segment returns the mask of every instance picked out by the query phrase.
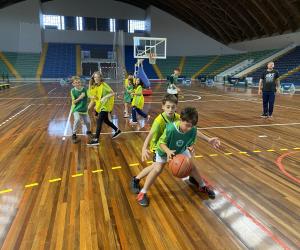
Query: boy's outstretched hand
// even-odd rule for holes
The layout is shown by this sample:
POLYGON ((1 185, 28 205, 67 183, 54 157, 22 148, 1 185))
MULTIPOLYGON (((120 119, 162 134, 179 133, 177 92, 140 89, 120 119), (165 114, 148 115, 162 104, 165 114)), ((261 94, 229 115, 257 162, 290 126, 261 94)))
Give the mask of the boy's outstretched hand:
POLYGON ((166 151, 168 161, 172 159, 175 155, 176 150, 170 150, 166 151))
POLYGON ((221 144, 221 143, 219 139, 220 138, 214 137, 211 138, 207 141, 215 148, 219 148, 221 144))
POLYGON ((145 149, 143 147, 142 152, 142 161, 146 161, 149 157, 151 152, 149 151, 151 150, 145 149))
POLYGON ((194 157, 195 153, 195 151, 194 146, 189 146, 191 147, 187 147, 187 148, 190 152, 193 157, 194 157))

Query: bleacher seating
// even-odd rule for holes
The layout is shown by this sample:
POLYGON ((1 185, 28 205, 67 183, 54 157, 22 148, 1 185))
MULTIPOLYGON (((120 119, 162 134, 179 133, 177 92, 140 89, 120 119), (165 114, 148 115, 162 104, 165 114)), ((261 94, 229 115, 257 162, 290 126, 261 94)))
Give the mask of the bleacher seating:
POLYGON ((44 78, 63 78, 77 74, 76 73, 76 45, 74 44, 65 44, 53 43, 49 43, 48 48, 46 59, 42 76, 44 78))
POLYGON ((5 77, 7 74, 9 77, 13 77, 12 76, 6 65, 3 63, 1 59, 0 60, 0 75, 1 79, 0 80, 2 80, 2 75, 4 72, 5 77))
POLYGON ((36 77, 36 73, 39 63, 40 58, 40 54, 38 53, 25 53, 9 52, 5 52, 4 54, 5 56, 22 78, 34 78, 36 77))
POLYGON ((156 60, 156 63, 160 70, 164 78, 167 78, 167 76, 173 74, 174 69, 179 67, 181 57, 175 56, 172 56, 168 57, 166 59, 156 60))
MULTIPOLYGON (((275 69, 278 70, 280 75, 282 75, 295 68, 300 65, 300 46, 299 46, 294 49, 290 51, 286 54, 276 60, 275 61, 275 69)), ((284 79, 283 78, 283 82, 288 82, 296 84, 300 84, 300 73, 298 72, 297 72, 293 74, 284 79)), ((258 83, 259 80, 262 73, 266 68, 265 64, 264 66, 253 72, 248 75, 248 77, 253 77, 253 82, 258 83)))

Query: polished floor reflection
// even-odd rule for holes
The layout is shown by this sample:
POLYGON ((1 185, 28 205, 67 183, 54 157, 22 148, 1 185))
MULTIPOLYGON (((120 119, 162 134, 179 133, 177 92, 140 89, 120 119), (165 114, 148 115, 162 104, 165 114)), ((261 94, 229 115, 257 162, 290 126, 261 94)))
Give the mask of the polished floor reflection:
MULTIPOLYGON (((149 192, 150 204, 148 208, 141 207, 129 191, 130 178, 151 162, 141 162, 141 147, 151 126, 153 119, 161 110, 160 100, 165 92, 165 85, 153 84, 153 96, 145 98, 145 111, 151 115, 150 123, 141 119, 138 125, 132 127, 128 119, 123 118, 122 98, 117 98, 112 119, 122 130, 123 134, 115 140, 111 139, 111 129, 104 125, 99 147, 91 148, 86 146, 87 140, 84 127, 78 144, 72 144, 70 136, 73 119, 70 113, 69 87, 52 84, 20 84, 0 92, 0 246, 4 249, 242 249, 300 249, 300 95, 277 95, 273 119, 260 119, 262 104, 255 90, 234 89, 228 87, 206 88, 194 82, 191 87, 182 86, 183 91, 177 111, 187 106, 196 106, 200 116, 198 127, 204 133, 210 136, 218 136, 222 142, 222 147, 216 151, 205 142, 197 140, 195 161, 201 166, 203 177, 214 186, 217 195, 215 200, 210 200, 183 180, 174 178, 168 170, 164 171, 149 192)), ((92 117, 93 131, 96 118, 92 117)))

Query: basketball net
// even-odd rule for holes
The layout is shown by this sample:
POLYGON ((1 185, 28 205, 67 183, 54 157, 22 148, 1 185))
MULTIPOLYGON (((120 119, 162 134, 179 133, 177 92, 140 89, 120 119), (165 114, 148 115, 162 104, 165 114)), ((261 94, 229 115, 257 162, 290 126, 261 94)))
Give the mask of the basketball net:
POLYGON ((149 53, 148 55, 149 63, 151 64, 155 64, 156 62, 156 56, 155 58, 156 54, 154 53, 149 53))

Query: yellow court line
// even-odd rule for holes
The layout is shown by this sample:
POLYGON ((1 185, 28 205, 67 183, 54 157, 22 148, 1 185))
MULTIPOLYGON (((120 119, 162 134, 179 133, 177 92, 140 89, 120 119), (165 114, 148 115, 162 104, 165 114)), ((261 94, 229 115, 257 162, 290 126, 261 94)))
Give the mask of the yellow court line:
POLYGON ((218 156, 218 154, 211 154, 208 156, 213 157, 218 156))
POLYGON ((133 164, 129 164, 129 166, 137 166, 141 164, 138 163, 131 163, 133 164))
POLYGON ((287 148, 284 148, 280 149, 280 151, 288 151, 288 149, 287 148))
POLYGON ((154 162, 152 161, 147 161, 147 164, 152 164, 154 162))
POLYGON ((54 179, 50 179, 49 182, 51 183, 63 180, 60 178, 56 178, 54 179))
POLYGON ((258 153, 263 152, 260 150, 254 150, 251 152, 258 153))
POLYGON ((112 167, 113 170, 117 169, 121 169, 123 167, 119 166, 115 166, 117 167, 112 167))
POLYGON ((8 193, 13 191, 13 189, 4 189, 6 190, 2 190, 1 189, 0 194, 8 193))
POLYGON ((25 189, 26 188, 37 186, 40 184, 38 183, 33 183, 25 185, 25 189))
POLYGON ((83 176, 83 173, 78 173, 80 174, 76 174, 72 175, 72 177, 76 177, 83 176))
POLYGON ((270 152, 274 152, 276 150, 272 149, 269 149, 266 151, 270 152))
POLYGON ((298 147, 296 147, 292 149, 296 150, 300 150, 300 148, 298 147))
POLYGON ((205 156, 201 155, 195 155, 195 158, 203 158, 205 156))
POLYGON ((226 152, 228 153, 224 153, 224 155, 232 155, 234 153, 230 152, 226 152))
POLYGON ((99 170, 93 170, 92 173, 104 172, 103 171, 105 170, 101 169, 97 169, 99 170))
POLYGON ((238 152, 241 154, 248 154, 248 152, 242 151, 238 152))

